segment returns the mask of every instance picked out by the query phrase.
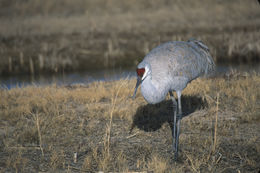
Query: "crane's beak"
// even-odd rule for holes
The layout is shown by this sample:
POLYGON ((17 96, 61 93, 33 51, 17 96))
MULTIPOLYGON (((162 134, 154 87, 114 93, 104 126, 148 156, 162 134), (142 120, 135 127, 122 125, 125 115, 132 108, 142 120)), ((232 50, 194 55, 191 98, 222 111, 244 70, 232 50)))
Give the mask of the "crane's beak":
POLYGON ((134 93, 132 97, 132 99, 135 99, 136 93, 138 88, 142 81, 141 77, 138 76, 136 85, 134 93))

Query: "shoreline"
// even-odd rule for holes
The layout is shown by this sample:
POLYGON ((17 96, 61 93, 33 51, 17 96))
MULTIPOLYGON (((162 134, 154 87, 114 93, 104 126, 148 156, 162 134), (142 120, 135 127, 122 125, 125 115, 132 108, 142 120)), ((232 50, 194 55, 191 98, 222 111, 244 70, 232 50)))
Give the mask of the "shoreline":
POLYGON ((0 75, 30 74, 32 75, 36 74, 69 72, 86 71, 102 69, 111 69, 116 68, 133 67, 153 48, 162 43, 174 40, 188 40, 191 36, 201 40, 210 48, 210 51, 216 63, 250 64, 260 64, 260 50, 258 37, 260 39, 260 25, 255 27, 252 31, 243 31, 248 28, 242 27, 237 31, 230 34, 224 31, 217 34, 210 34, 206 33, 202 34, 197 33, 191 34, 181 34, 177 35, 173 32, 157 33, 153 33, 156 37, 146 33, 146 35, 127 33, 119 33, 112 35, 108 33, 92 33, 84 35, 82 34, 70 34, 66 35, 62 34, 41 36, 20 36, 1 38, 0 45, 3 49, 0 53, 2 61, 0 67, 0 75))

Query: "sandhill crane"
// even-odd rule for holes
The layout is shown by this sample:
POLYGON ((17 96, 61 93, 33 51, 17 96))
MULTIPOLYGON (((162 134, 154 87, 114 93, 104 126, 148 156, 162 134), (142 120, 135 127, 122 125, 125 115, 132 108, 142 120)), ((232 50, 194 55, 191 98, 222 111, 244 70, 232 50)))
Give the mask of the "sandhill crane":
POLYGON ((215 64, 209 52, 209 48, 199 40, 191 39, 187 41, 173 41, 165 43, 155 48, 145 56, 142 62, 138 64, 136 71, 137 73, 137 81, 133 97, 134 100, 139 85, 141 85, 141 92, 144 98, 148 103, 155 104, 160 102, 164 100, 168 92, 169 93, 174 107, 174 122, 172 130, 173 142, 174 158, 177 159, 178 155, 178 146, 180 131, 180 125, 182 117, 181 96, 182 91, 186 87, 188 83, 200 76, 208 74, 210 72, 214 71, 215 64), (172 92, 175 91, 178 99, 178 104, 176 101, 172 92))

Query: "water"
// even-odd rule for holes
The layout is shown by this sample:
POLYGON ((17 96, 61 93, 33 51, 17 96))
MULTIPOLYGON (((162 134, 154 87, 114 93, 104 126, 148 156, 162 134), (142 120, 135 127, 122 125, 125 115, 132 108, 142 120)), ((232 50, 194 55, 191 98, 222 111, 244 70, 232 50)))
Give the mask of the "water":
POLYGON ((62 85, 81 84, 85 84, 90 83, 96 81, 108 81, 117 80, 123 78, 131 78, 135 76, 135 71, 133 70, 112 69, 112 70, 93 71, 83 72, 77 72, 61 74, 45 75, 39 75, 35 76, 27 75, 7 76, 9 77, 0 76, 0 88, 5 88, 10 89, 16 87, 24 87, 29 85, 44 86, 53 84, 62 85))
MULTIPOLYGON (((33 76, 27 75, 21 75, 8 77, 0 76, 0 87, 10 89, 16 87, 22 87, 30 85, 43 86, 53 84, 62 85, 81 84, 85 84, 96 81, 108 81, 117 80, 123 78, 132 78, 136 76, 135 69, 112 69, 114 70, 109 70, 82 72, 64 74, 46 75, 33 76)), ((260 65, 259 64, 255 65, 217 65, 217 75, 222 75, 231 71, 234 70, 241 72, 247 72, 249 73, 254 71, 260 73, 260 65)))

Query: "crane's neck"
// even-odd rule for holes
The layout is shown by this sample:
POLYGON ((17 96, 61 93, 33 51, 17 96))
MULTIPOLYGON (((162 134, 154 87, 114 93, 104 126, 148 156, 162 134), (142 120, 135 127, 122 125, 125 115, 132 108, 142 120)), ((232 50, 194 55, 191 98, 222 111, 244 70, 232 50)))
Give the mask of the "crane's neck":
POLYGON ((152 76, 147 76, 147 78, 142 82, 141 87, 141 92, 143 96, 148 103, 155 104, 160 102, 164 100, 169 90, 169 89, 164 87, 160 87, 159 83, 156 82, 158 81, 153 81, 151 77, 152 76))

